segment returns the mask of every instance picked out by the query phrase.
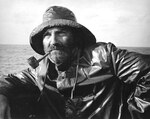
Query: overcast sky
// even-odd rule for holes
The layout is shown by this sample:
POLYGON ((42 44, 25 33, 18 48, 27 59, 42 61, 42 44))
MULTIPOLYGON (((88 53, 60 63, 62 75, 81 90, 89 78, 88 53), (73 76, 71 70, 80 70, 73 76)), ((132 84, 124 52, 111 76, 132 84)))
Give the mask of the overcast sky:
POLYGON ((150 47, 150 0, 0 0, 0 44, 29 44, 29 37, 32 30, 37 26, 42 23, 42 16, 44 12, 47 8, 52 5, 61 5, 67 7, 72 10, 75 14, 79 23, 87 27, 97 37, 97 41, 112 42, 118 46, 129 46, 150 47))

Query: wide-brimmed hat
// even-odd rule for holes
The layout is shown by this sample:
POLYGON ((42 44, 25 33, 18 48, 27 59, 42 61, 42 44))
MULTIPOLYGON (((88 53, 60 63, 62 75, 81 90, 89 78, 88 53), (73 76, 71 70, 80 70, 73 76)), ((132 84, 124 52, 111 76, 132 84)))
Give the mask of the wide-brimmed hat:
POLYGON ((68 9, 64 7, 58 6, 50 6, 45 12, 43 16, 43 23, 41 24, 33 30, 30 36, 30 44, 31 46, 34 50, 36 52, 39 54, 44 55, 43 42, 43 36, 47 29, 53 27, 65 26, 68 27, 75 29, 77 32, 77 36, 79 35, 83 41, 84 47, 87 47, 96 43, 96 41, 95 37, 87 28, 82 25, 78 23, 77 22, 76 18, 73 12, 68 9))

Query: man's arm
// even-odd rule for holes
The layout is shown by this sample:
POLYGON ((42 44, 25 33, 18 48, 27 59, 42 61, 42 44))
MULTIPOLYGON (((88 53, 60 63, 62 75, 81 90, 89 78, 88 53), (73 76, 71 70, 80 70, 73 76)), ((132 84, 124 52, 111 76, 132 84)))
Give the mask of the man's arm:
POLYGON ((111 47, 111 52, 113 65, 114 67, 114 71, 118 78, 122 80, 124 82, 129 84, 130 83, 134 83, 132 82, 136 83, 140 80, 139 79, 146 75, 150 70, 150 55, 147 55, 134 52, 129 52, 129 51, 124 49, 120 49, 116 47, 113 44, 111 47))
POLYGON ((114 68, 115 75, 122 81, 123 81, 125 86, 128 87, 130 86, 131 87, 129 92, 128 99, 127 104, 128 102, 128 108, 130 112, 133 119, 148 119, 150 116, 150 75, 150 55, 146 55, 133 52, 129 52, 126 50, 119 49, 115 47, 115 46, 111 44, 111 50, 112 60, 114 68))
POLYGON ((32 92, 31 88, 32 90, 37 85, 35 72, 31 71, 33 70, 28 69, 17 73, 5 75, 0 77, 0 94, 4 94, 7 97, 11 98, 20 93, 22 93, 22 91, 26 89, 30 89, 32 92))
POLYGON ((0 95, 0 119, 11 119, 10 108, 8 100, 6 96, 2 95, 0 95))
MULTIPOLYGON (((22 98, 23 96, 25 97, 27 93, 28 96, 30 91, 31 92, 35 90, 36 89, 37 89, 35 78, 35 75, 30 71, 32 70, 28 69, 23 71, 22 71, 18 73, 11 74, 3 76, 0 77, 0 119, 9 119, 11 118, 10 114, 10 110, 11 104, 9 103, 13 100, 11 99, 15 100, 19 99, 18 101, 20 101, 20 97, 22 98)), ((17 101, 15 102, 19 103, 17 101)), ((14 102, 13 102, 11 103, 16 103, 14 102)))

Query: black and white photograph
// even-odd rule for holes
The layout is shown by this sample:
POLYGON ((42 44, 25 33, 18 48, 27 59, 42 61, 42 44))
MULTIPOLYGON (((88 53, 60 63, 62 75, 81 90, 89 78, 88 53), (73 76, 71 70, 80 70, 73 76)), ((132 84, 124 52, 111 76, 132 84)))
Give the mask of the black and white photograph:
POLYGON ((150 0, 0 0, 0 119, 149 119, 150 117, 150 0))

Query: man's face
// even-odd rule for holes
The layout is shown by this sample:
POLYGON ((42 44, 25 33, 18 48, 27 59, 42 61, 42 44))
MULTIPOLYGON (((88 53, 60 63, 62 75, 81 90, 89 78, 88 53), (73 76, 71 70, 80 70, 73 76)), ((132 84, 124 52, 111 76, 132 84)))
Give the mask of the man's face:
POLYGON ((51 61, 52 62, 56 64, 57 65, 59 65, 65 62, 69 58, 70 58, 72 47, 73 49, 74 44, 73 33, 68 29, 66 28, 57 27, 53 28, 49 28, 44 35, 43 40, 43 44, 45 53, 49 52, 51 49, 50 55, 48 56, 51 61))

